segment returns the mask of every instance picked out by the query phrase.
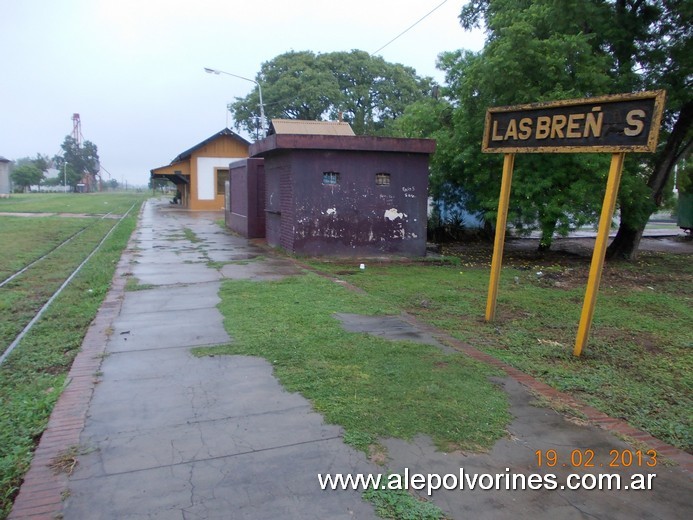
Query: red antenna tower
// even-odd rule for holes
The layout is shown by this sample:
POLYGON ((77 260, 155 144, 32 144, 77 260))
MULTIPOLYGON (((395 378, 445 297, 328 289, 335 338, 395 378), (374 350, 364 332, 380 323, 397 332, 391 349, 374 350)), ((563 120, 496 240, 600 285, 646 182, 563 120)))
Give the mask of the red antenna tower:
POLYGON ((74 113, 72 117, 73 125, 72 137, 74 138, 78 146, 81 146, 81 141, 82 137, 80 116, 79 113, 74 113))

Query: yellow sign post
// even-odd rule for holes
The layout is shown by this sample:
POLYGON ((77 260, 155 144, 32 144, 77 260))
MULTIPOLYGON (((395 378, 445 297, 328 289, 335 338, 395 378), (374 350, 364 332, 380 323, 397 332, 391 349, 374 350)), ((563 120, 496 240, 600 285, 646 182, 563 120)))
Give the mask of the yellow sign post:
POLYGON ((514 163, 515 154, 505 154, 502 177, 498 212, 491 269, 491 276, 489 285, 487 303, 485 317, 486 321, 492 321, 495 316, 497 294, 499 283, 503 252, 511 185, 514 163))
POLYGON ((574 355, 579 356, 587 342, 596 303, 597 294, 600 283, 607 244, 619 186, 625 157, 625 153, 614 153, 612 157, 604 200, 600 217, 598 232, 592 259, 584 302, 574 351, 574 355))
POLYGON ((493 255, 485 317, 486 321, 494 320, 500 276, 515 153, 550 153, 611 152, 612 158, 593 257, 574 351, 574 355, 580 356, 588 338, 596 303, 610 227, 614 211, 626 152, 653 152, 656 146, 664 105, 665 91, 648 92, 505 107, 494 107, 487 110, 482 149, 485 153, 505 153, 493 255))

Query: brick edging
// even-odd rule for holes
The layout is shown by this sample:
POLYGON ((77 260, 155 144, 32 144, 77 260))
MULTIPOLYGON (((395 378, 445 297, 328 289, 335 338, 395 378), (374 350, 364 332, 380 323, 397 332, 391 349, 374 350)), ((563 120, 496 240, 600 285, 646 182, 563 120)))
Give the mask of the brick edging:
POLYGON ((402 317, 412 325, 431 334, 446 344, 460 351, 477 360, 502 370, 508 375, 526 387, 550 399, 555 399, 572 407, 585 415, 589 423, 599 427, 610 432, 626 436, 644 444, 658 453, 675 462, 690 476, 693 471, 693 456, 682 450, 660 440, 646 432, 634 427, 622 419, 611 417, 578 399, 554 388, 547 384, 497 358, 453 337, 446 333, 432 326, 422 322, 410 314, 403 312, 402 317))
POLYGON ((62 517, 63 500, 68 492, 69 476, 62 472, 56 473, 49 465, 68 450, 79 446, 81 433, 84 428, 89 404, 93 394, 112 324, 120 312, 129 268, 131 241, 139 226, 139 215, 138 223, 120 259, 113 276, 110 287, 86 333, 81 346, 67 375, 66 384, 51 413, 48 423, 34 452, 29 469, 25 475, 19 493, 15 499, 8 520, 30 519, 35 520, 54 520, 62 517))

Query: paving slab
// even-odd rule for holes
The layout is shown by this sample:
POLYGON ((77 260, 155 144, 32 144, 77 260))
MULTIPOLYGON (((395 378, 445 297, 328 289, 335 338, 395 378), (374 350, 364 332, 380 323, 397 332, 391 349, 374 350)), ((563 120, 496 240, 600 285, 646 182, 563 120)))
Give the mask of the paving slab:
POLYGON ((208 284, 202 283, 158 287, 154 290, 141 290, 128 293, 128 297, 123 300, 120 312, 121 316, 142 314, 142 309, 147 309, 147 313, 211 308, 215 308, 221 300, 218 295, 220 284, 217 280, 208 284))
POLYGON ((178 250, 168 250, 163 245, 156 255, 149 255, 145 256, 141 254, 135 255, 131 265, 146 264, 155 264, 163 269, 166 264, 195 263, 203 263, 208 261, 207 257, 199 249, 190 248, 186 250, 182 249, 178 250))
POLYGON ((71 479, 71 492, 65 518, 104 520, 138 519, 145 518, 168 520, 175 519, 286 519, 376 519, 371 506, 361 500, 357 492, 320 492, 315 483, 315 474, 325 470, 361 472, 368 471, 368 466, 353 453, 349 454, 340 438, 320 441, 243 454, 163 466, 155 468, 81 480, 77 475, 71 479))
POLYGON ((162 285, 183 284, 202 283, 221 280, 222 276, 217 270, 208 268, 204 263, 197 263, 191 258, 185 258, 177 263, 140 262, 132 266, 132 274, 136 277, 140 284, 162 285), (185 263, 186 260, 191 263, 185 263))
MULTIPOLYGON (((386 467, 390 472, 430 473, 433 467, 438 475, 453 475, 462 481, 461 470, 471 479, 476 475, 500 475, 500 489, 471 489, 467 480, 464 489, 445 490, 441 488, 430 495, 422 493, 455 519, 503 520, 520 518, 629 520, 634 518, 671 519, 684 518, 691 509, 691 484, 689 476, 677 468, 668 467, 661 462, 655 467, 647 467, 647 458, 642 465, 635 464, 628 467, 609 467, 614 457, 612 451, 619 453, 634 449, 611 434, 598 428, 570 420, 548 407, 537 405, 536 398, 522 385, 510 377, 496 380, 508 394, 514 419, 509 426, 507 437, 496 443, 490 452, 478 454, 444 453, 437 450, 429 438, 420 435, 410 442, 397 439, 383 439, 389 458, 386 467), (652 490, 630 490, 568 489, 566 484, 570 474, 583 475, 617 474, 626 484, 635 473, 656 475, 652 480, 652 490), (556 489, 505 490, 505 475, 527 476, 533 474, 544 476, 555 475, 556 489), (546 465, 547 450, 555 450, 559 460, 554 468, 546 465), (538 463, 537 450, 543 452, 544 462, 541 468, 538 463), (586 464, 589 456, 594 467, 586 464)), ((594 482, 588 477, 587 484, 594 482)))
POLYGON ((215 222, 219 214, 203 215, 173 211, 149 202, 143 209, 140 225, 130 245, 130 271, 140 284, 152 284, 152 289, 124 292, 119 314, 112 322, 105 353, 80 440, 81 451, 78 468, 69 480, 70 497, 63 504, 64 519, 195 518, 376 519, 372 506, 361 499, 361 490, 321 492, 317 479, 318 472, 373 472, 378 469, 363 455, 344 444, 340 427, 326 424, 303 396, 285 391, 273 375, 272 365, 263 359, 245 356, 193 356, 193 347, 233 342, 224 328, 218 297, 221 278, 262 280, 277 279, 300 272, 290 261, 270 258, 244 240, 222 231, 215 222), (211 259, 221 262, 240 262, 217 269, 208 265, 211 259), (186 227, 196 235, 193 242, 183 238, 186 227))
POLYGON ((264 258, 259 260, 253 259, 246 261, 241 260, 233 263, 222 266, 220 271, 223 277, 227 279, 242 280, 265 281, 279 280, 289 276, 300 274, 303 272, 290 261, 276 258, 264 258))
MULTIPOLYGON (((341 429, 332 425, 327 425, 301 396, 284 391, 272 375, 272 369, 268 362, 250 357, 193 358, 186 362, 186 376, 168 377, 175 367, 174 359, 187 353, 178 350, 164 363, 158 378, 152 378, 142 369, 129 373, 130 363, 123 367, 107 367, 116 382, 103 389, 94 404, 94 412, 90 418, 90 438, 83 437, 84 447, 98 446, 98 450, 86 454, 80 461, 86 469, 79 474, 81 479, 153 468, 168 465, 242 454, 341 437, 341 429), (233 372, 233 379, 223 376, 233 372), (201 373, 208 383, 201 382, 201 373), (129 389, 122 396, 122 388, 129 389), (125 379, 118 379, 121 372, 125 379)), ((150 351, 145 356, 154 357, 150 351)))
POLYGON ((196 358, 186 348, 163 351, 155 350, 109 355, 102 367, 103 376, 98 391, 94 395, 87 429, 100 435, 109 432, 116 433, 207 421, 241 417, 248 414, 264 414, 308 406, 300 395, 285 392, 273 377, 271 367, 262 359, 225 356, 196 358), (244 363, 238 359, 251 359, 244 363))
MULTIPOLYGON (((183 346, 195 346, 227 343, 230 339, 223 326, 221 313, 215 307, 207 308, 194 308, 153 312, 147 312, 148 308, 144 307, 138 314, 135 310, 130 313, 117 319, 113 325, 113 332, 108 342, 110 351, 156 349, 183 346)), ((128 308, 132 309, 132 304, 128 304, 128 308)))

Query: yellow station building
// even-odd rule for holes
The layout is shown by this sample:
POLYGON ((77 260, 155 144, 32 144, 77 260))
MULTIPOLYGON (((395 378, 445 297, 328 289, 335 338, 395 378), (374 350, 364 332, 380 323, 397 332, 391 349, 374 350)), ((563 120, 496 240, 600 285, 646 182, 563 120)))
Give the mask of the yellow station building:
POLYGON ((152 179, 167 179, 175 184, 180 195, 180 204, 185 208, 198 211, 212 211, 223 210, 225 206, 225 183, 229 177, 229 163, 248 157, 250 143, 230 129, 225 128, 175 157, 169 165, 163 166, 150 170, 152 179))

